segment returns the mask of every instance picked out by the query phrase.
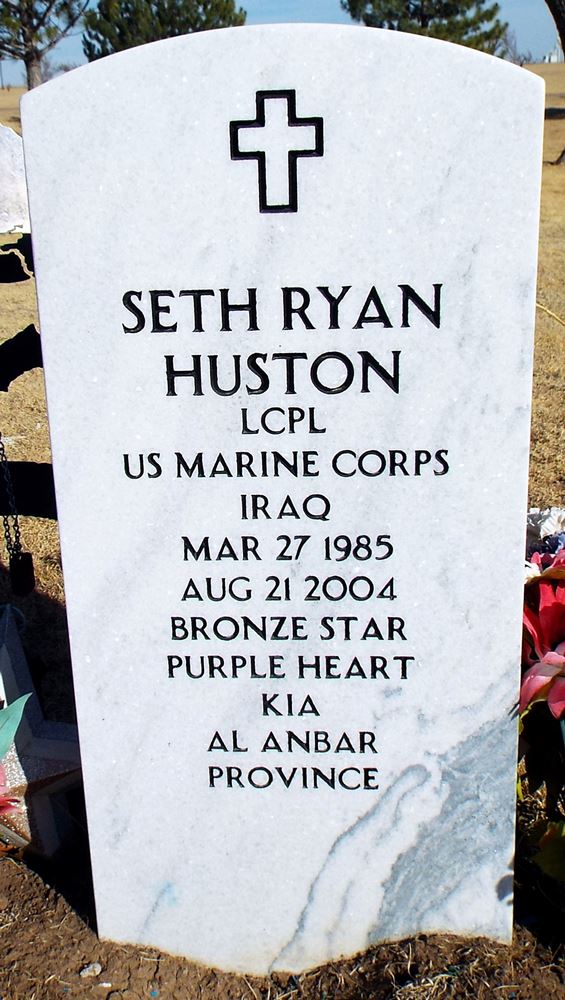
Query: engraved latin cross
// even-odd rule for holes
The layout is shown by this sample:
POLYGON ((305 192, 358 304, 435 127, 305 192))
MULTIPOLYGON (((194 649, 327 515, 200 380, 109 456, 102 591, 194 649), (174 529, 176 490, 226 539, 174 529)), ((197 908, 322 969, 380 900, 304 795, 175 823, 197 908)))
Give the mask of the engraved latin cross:
POLYGON ((256 160, 258 169, 259 203, 260 212, 298 212, 298 158, 323 156, 323 121, 322 117, 298 118, 296 111, 296 93, 293 89, 256 92, 256 120, 234 121, 230 122, 230 150, 232 160, 256 160))

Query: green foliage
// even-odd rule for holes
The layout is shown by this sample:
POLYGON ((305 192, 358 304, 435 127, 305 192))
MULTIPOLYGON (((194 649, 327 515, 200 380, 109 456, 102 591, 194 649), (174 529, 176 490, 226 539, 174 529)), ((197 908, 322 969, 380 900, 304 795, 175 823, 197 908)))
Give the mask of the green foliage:
POLYGON ((500 8, 497 2, 489 3, 485 0, 461 0, 457 3, 450 0, 341 0, 342 5, 354 20, 361 21, 368 26, 421 34, 473 47, 491 54, 502 54, 504 47, 504 38, 508 25, 498 20, 500 8))
POLYGON ((22 60, 26 68, 27 84, 30 89, 42 82, 41 63, 46 54, 63 38, 68 34, 81 18, 86 8, 88 0, 20 0, 0 0, 0 58, 22 60))
POLYGON ((565 883, 565 822, 548 822, 544 835, 540 842, 540 850, 533 856, 533 860, 545 874, 558 881, 565 883))
POLYGON ((6 755, 13 741, 22 716, 25 705, 30 695, 27 694, 22 696, 5 708, 0 710, 0 760, 6 755))
POLYGON ((242 8, 236 9, 235 0, 99 0, 97 9, 87 12, 84 19, 86 30, 83 36, 83 50, 89 61, 138 45, 187 33, 216 28, 243 25, 247 14, 242 8))

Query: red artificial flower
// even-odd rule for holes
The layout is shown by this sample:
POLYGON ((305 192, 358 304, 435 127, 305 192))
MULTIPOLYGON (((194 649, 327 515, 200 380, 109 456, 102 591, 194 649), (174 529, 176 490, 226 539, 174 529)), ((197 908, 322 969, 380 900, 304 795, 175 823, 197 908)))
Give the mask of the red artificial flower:
POLYGON ((553 556, 534 554, 531 562, 541 570, 540 575, 530 580, 526 589, 526 601, 524 609, 524 646, 523 661, 529 667, 522 679, 520 706, 521 713, 534 701, 546 700, 553 716, 559 720, 565 713, 565 551, 562 550, 553 556))

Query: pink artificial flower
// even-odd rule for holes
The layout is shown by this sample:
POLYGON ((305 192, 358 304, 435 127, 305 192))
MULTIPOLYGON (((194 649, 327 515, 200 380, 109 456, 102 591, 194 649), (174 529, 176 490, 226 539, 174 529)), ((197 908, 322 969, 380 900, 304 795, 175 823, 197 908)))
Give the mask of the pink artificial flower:
POLYGON ((10 813, 17 809, 20 803, 18 799, 7 794, 6 774, 3 767, 0 763, 0 817, 1 817, 10 813))
POLYGON ((524 608, 524 642, 523 661, 529 667, 522 679, 520 706, 521 713, 534 701, 546 700, 553 716, 559 720, 565 713, 565 552, 562 550, 554 556, 534 554, 531 561, 541 569, 540 575, 529 582, 526 591, 527 602, 524 608))
POLYGON ((565 569, 565 547, 554 553, 544 553, 536 552, 531 555, 531 563, 538 566, 541 573, 547 571, 552 571, 557 570, 557 573, 553 574, 555 578, 563 574, 558 571, 565 569))

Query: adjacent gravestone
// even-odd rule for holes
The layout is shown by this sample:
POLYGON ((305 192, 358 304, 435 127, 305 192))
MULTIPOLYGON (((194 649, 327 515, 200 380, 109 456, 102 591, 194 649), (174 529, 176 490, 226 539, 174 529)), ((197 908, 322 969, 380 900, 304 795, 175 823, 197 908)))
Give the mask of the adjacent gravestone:
POLYGON ((20 614, 8 605, 0 605, 0 705, 9 705, 25 694, 30 695, 13 744, 1 761, 6 778, 7 794, 20 801, 18 808, 0 817, 0 839, 18 847, 28 847, 37 854, 51 856, 64 845, 73 831, 71 814, 65 798, 67 791, 80 783, 80 763, 76 725, 45 719, 19 636, 20 614))
POLYGON ((102 936, 154 945, 227 970, 303 970, 381 940, 428 930, 509 937, 517 701, 543 91, 536 76, 471 50, 409 35, 354 28, 286 26, 227 30, 161 42, 94 63, 25 96, 23 118, 57 491, 99 926, 102 936))
POLYGON ((29 233, 29 216, 25 180, 22 141, 21 137, 9 127, 0 124, 0 233, 24 232, 29 233))

